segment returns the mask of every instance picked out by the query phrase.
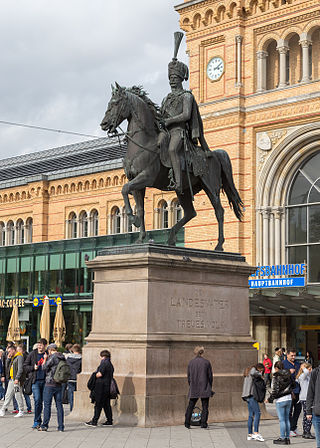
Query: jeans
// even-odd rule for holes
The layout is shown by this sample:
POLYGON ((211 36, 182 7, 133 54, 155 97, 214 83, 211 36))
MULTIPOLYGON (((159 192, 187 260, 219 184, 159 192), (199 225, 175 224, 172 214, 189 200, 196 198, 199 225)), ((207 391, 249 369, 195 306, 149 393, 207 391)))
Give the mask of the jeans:
POLYGON ((68 383, 68 398, 70 406, 70 413, 73 409, 74 397, 74 393, 76 390, 76 382, 70 381, 68 383))
POLYGON ((301 412, 302 406, 300 401, 299 400, 299 394, 295 394, 295 398, 293 400, 292 398, 292 403, 289 416, 290 420, 290 429, 291 431, 295 431, 297 428, 297 423, 301 412))
POLYGON ((291 400, 286 400, 288 401, 276 402, 276 408, 279 420, 280 426, 280 436, 282 439, 287 438, 289 438, 290 434, 290 421, 289 416, 291 405, 291 400))
MULTIPOLYGON (((27 411, 31 411, 31 403, 30 396, 26 394, 23 393, 24 398, 26 403, 27 411)), ((16 400, 14 396, 13 401, 13 406, 16 411, 18 409, 18 405, 16 400)))
POLYGON ((248 424, 247 422, 248 428, 248 434, 252 434, 252 426, 254 426, 254 432, 257 433, 259 432, 259 427, 261 411, 260 410, 259 403, 252 397, 250 397, 246 399, 248 407, 249 414, 248 419, 248 424))
MULTIPOLYGON (((201 426, 205 427, 207 424, 208 416, 208 412, 209 398, 201 398, 202 407, 201 420, 201 426)), ((195 406, 198 399, 199 398, 190 398, 188 406, 186 411, 185 418, 185 423, 186 425, 190 425, 193 410, 195 406)))
POLYGON ((313 414, 312 421, 315 430, 315 434, 316 438, 317 448, 320 448, 320 415, 317 415, 313 414))
POLYGON ((34 401, 34 422, 33 426, 35 427, 41 425, 42 420, 41 417, 43 406, 43 394, 45 383, 45 381, 36 381, 32 386, 32 390, 34 401))
POLYGON ((43 419, 42 428, 48 428, 51 415, 51 410, 52 400, 54 397, 57 411, 58 429, 64 431, 64 412, 62 402, 62 390, 61 386, 53 386, 45 385, 43 394, 44 406, 44 412, 43 419))
POLYGON ((271 374, 269 373, 265 373, 264 376, 264 380, 267 387, 269 387, 267 386, 271 387, 271 374))

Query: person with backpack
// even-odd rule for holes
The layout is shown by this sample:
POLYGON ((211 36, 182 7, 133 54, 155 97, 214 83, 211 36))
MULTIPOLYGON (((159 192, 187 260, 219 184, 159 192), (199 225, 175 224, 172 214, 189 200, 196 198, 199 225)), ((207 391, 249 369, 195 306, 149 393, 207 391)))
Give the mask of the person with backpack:
POLYGON ((114 370, 113 366, 111 362, 111 353, 107 350, 102 350, 100 353, 101 362, 96 372, 91 376, 94 380, 92 386, 91 394, 90 394, 92 402, 96 403, 95 404, 94 409, 94 414, 93 419, 85 423, 88 426, 93 427, 97 427, 98 421, 101 414, 102 409, 104 409, 105 415, 107 420, 103 424, 103 426, 112 426, 113 422, 112 409, 110 403, 110 390, 111 384, 113 377, 114 370))
POLYGON ((242 399, 247 402, 249 415, 247 424, 248 426, 248 431, 247 440, 253 440, 261 442, 264 442, 264 438, 262 436, 259 432, 259 426, 261 413, 259 405, 257 393, 258 393, 256 385, 257 383, 261 385, 261 381, 264 383, 262 376, 264 371, 264 366, 261 362, 253 366, 246 368, 243 375, 244 379, 242 395, 242 399), (252 432, 252 426, 255 429, 252 432))
POLYGON ((58 424, 58 431, 64 432, 64 413, 62 401, 62 384, 67 382, 70 377, 70 368, 67 363, 63 354, 57 351, 57 344, 50 344, 48 347, 49 358, 45 353, 44 358, 43 369, 46 375, 45 380, 44 393, 43 391, 44 407, 43 420, 42 424, 38 430, 47 432, 51 416, 51 410, 52 400, 54 397, 56 405, 58 424))
POLYGON ((289 417, 292 401, 292 393, 296 385, 289 369, 284 369, 283 361, 277 361, 274 366, 275 373, 273 374, 272 391, 266 402, 271 403, 275 402, 280 425, 280 437, 272 442, 275 444, 284 445, 290 444, 290 421, 289 417))
POLYGON ((76 390, 77 380, 77 374, 81 373, 82 363, 81 346, 78 344, 74 344, 71 349, 71 352, 67 358, 67 362, 70 367, 70 378, 68 381, 68 396, 70 407, 70 412, 73 410, 74 394, 76 390))

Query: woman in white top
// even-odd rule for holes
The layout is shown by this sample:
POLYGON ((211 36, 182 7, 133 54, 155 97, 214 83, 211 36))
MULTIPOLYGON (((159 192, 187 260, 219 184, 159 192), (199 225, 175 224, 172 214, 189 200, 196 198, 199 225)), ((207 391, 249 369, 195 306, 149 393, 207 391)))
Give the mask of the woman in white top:
POLYGON ((274 366, 275 374, 274 372, 272 387, 272 391, 269 398, 265 401, 271 403, 275 400, 280 426, 280 438, 273 441, 274 444, 285 445, 290 444, 289 434, 290 436, 290 424, 289 415, 292 401, 292 397, 291 393, 295 386, 295 382, 292 377, 290 371, 283 368, 283 364, 281 361, 277 361, 274 366))
POLYGON ((302 437, 308 439, 316 439, 311 433, 312 419, 308 420, 306 417, 306 401, 308 388, 311 375, 312 367, 310 363, 305 362, 301 364, 301 365, 298 373, 296 377, 301 389, 299 396, 303 409, 303 433, 302 437))

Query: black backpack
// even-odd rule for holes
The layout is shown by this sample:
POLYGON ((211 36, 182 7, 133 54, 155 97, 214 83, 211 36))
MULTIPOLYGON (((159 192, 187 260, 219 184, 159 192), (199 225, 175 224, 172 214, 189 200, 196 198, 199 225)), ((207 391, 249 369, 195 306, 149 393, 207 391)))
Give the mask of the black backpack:
POLYGON ((262 377, 253 377, 253 398, 259 403, 263 403, 265 399, 266 393, 266 386, 264 381, 262 377))

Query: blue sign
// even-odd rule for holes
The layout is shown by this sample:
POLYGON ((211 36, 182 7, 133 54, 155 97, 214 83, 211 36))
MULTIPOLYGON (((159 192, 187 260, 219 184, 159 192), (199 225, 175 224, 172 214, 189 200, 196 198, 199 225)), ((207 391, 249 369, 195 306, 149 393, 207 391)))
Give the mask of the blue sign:
POLYGON ((286 278, 275 278, 259 279, 249 280, 249 288, 253 289, 264 288, 269 288, 292 287, 304 287, 305 285, 305 277, 290 277, 286 278))
MULTIPOLYGON (((37 307, 45 305, 44 304, 45 297, 34 297, 33 300, 33 307, 37 307)), ((62 298, 63 297, 59 296, 54 298, 49 298, 49 305, 54 306, 54 305, 57 306, 60 302, 62 305, 62 298)))

